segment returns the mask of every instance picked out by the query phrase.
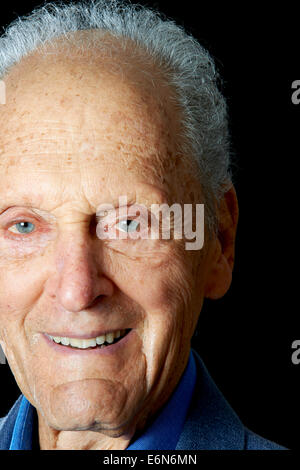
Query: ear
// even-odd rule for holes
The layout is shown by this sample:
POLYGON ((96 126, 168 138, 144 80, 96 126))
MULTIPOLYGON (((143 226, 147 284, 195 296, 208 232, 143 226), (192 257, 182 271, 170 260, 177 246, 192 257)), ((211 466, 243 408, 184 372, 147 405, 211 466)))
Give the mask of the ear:
POLYGON ((205 297, 213 299, 218 299, 225 295, 231 285, 232 277, 232 272, 234 264, 235 241, 239 210, 237 198, 233 184, 223 197, 220 203, 218 211, 218 222, 219 224, 217 237, 213 241, 210 255, 209 264, 210 264, 204 292, 205 297))

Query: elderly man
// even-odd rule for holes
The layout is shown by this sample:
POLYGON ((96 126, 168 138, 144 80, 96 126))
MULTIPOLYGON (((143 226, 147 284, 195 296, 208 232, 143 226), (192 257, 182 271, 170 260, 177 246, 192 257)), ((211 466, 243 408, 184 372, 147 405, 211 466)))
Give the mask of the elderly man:
POLYGON ((5 83, 6 103, 0 110, 0 343, 22 394, 5 418, 0 419, 0 449, 282 449, 245 428, 213 382, 198 354, 191 349, 190 343, 205 298, 218 299, 226 293, 231 283, 238 209, 235 191, 230 178, 226 105, 216 85, 216 74, 212 59, 199 44, 171 21, 162 19, 158 13, 120 1, 99 1, 55 6, 50 4, 9 26, 0 43, 1 80, 5 83), (205 223, 195 228, 203 231, 204 245, 186 248, 187 235, 177 236, 178 220, 168 219, 174 229, 169 238, 162 235, 159 221, 157 236, 142 236, 141 226, 146 226, 153 206, 194 207, 204 205, 205 223))

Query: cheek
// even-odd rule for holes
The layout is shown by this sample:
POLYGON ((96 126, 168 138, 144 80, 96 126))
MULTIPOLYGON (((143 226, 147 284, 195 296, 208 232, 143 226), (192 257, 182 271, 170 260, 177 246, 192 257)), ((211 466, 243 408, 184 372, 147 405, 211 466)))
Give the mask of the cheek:
MULTIPOLYGON (((192 300, 195 289, 195 285, 192 266, 184 252, 176 247, 170 245, 168 255, 165 253, 152 262, 150 256, 146 261, 144 258, 135 260, 135 261, 128 259, 116 272, 115 282, 124 294, 141 307, 145 316, 145 326, 151 325, 152 331, 161 329, 165 335, 176 328, 180 331, 188 329, 193 322, 191 315, 193 315, 192 300), (156 262, 159 258, 160 263, 156 262)), ((118 265, 119 260, 113 264, 118 265)))
POLYGON ((165 309, 174 308, 179 299, 177 294, 185 284, 184 276, 182 267, 176 265, 175 258, 163 257, 163 255, 155 257, 145 256, 134 259, 127 259, 125 264, 119 265, 119 259, 115 266, 120 265, 116 272, 115 282, 121 290, 130 298, 136 302, 147 312, 161 311, 165 309))
POLYGON ((8 310, 13 317, 15 311, 21 312, 23 310, 25 311, 32 306, 40 294, 43 281, 41 277, 41 263, 36 261, 31 263, 13 264, 6 268, 0 276, 0 289, 1 293, 0 300, 0 315, 4 312, 8 310))
POLYGON ((127 282, 123 289, 129 297, 142 307, 144 315, 143 329, 141 335, 143 353, 146 359, 147 367, 146 377, 148 385, 155 383, 159 374, 163 373, 162 383, 172 377, 177 367, 181 367, 180 361, 185 360, 190 344, 190 340, 195 321, 191 302, 193 286, 193 276, 188 264, 184 264, 183 258, 178 255, 174 255, 163 265, 156 269, 149 264, 136 264, 134 268, 127 272, 127 282))
POLYGON ((26 326, 31 313, 43 290, 44 280, 43 271, 42 267, 45 265, 44 258, 42 263, 38 259, 12 263, 1 270, 0 279, 0 336, 8 345, 13 343, 19 345, 16 349, 23 349, 26 342, 26 326))
POLYGON ((6 353, 10 368, 13 372, 16 382, 21 389, 28 391, 27 376, 25 365, 29 363, 30 359, 25 326, 27 315, 32 308, 36 300, 37 291, 36 286, 36 280, 32 274, 31 267, 27 268, 23 265, 18 265, 14 264, 1 271, 0 280, 0 339, 2 339, 5 345, 6 353))

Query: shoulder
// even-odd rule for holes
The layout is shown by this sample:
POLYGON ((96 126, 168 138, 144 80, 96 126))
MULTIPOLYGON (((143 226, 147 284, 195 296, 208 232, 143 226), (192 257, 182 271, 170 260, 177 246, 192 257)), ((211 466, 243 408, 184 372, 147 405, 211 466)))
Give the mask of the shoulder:
POLYGON ((252 431, 251 431, 245 427, 245 449, 248 450, 286 450, 288 449, 272 441, 266 439, 258 435, 252 431))
POLYGON ((22 395, 20 395, 20 396, 16 401, 13 406, 5 417, 0 418, 0 450, 5 450, 9 449, 10 444, 15 423, 18 412, 22 397, 22 395))
POLYGON ((284 450, 285 448, 259 436, 246 428, 218 388, 214 381, 207 370, 199 354, 194 350, 192 350, 195 360, 197 372, 197 376, 192 398, 183 429, 176 448, 178 450, 280 450, 284 450))

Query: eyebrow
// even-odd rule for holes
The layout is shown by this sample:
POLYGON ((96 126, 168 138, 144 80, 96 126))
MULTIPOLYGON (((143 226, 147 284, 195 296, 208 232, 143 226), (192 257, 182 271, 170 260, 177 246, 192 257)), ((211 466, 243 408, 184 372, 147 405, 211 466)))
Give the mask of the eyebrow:
MULTIPOLYGON (((139 203, 138 200, 143 202, 150 206, 151 204, 160 203, 166 202, 168 200, 168 196, 167 192, 163 189, 151 184, 147 183, 137 184, 137 188, 141 187, 142 191, 138 190, 132 191, 126 195, 127 199, 127 205, 133 204, 135 203, 139 203), (147 194, 151 194, 151 197, 146 197, 143 190, 147 187, 151 188, 151 193, 147 191, 147 194)), ((116 197, 110 202, 115 208, 119 207, 119 200, 120 196, 126 196, 122 194, 116 197)))
MULTIPOLYGON (((161 204, 168 201, 168 195, 165 190, 155 185, 148 183, 137 183, 137 190, 125 194, 121 194, 108 201, 106 200, 100 201, 97 207, 103 204, 110 204, 116 209, 119 207, 125 207, 119 204, 119 198, 123 196, 127 196, 127 206, 137 203, 143 204, 149 208, 153 204, 161 204), (145 188, 149 188, 147 192, 148 196, 145 195, 145 188)), ((33 193, 32 197, 28 196, 28 192, 25 201, 17 200, 10 197, 4 204, 5 198, 0 195, 0 215, 7 210, 14 207, 22 207, 30 209, 39 216, 52 218, 54 217, 50 212, 54 209, 47 210, 36 207, 36 194, 33 193)), ((56 201, 54 201, 54 206, 57 207, 56 201)), ((96 207, 95 214, 98 212, 96 207)))

